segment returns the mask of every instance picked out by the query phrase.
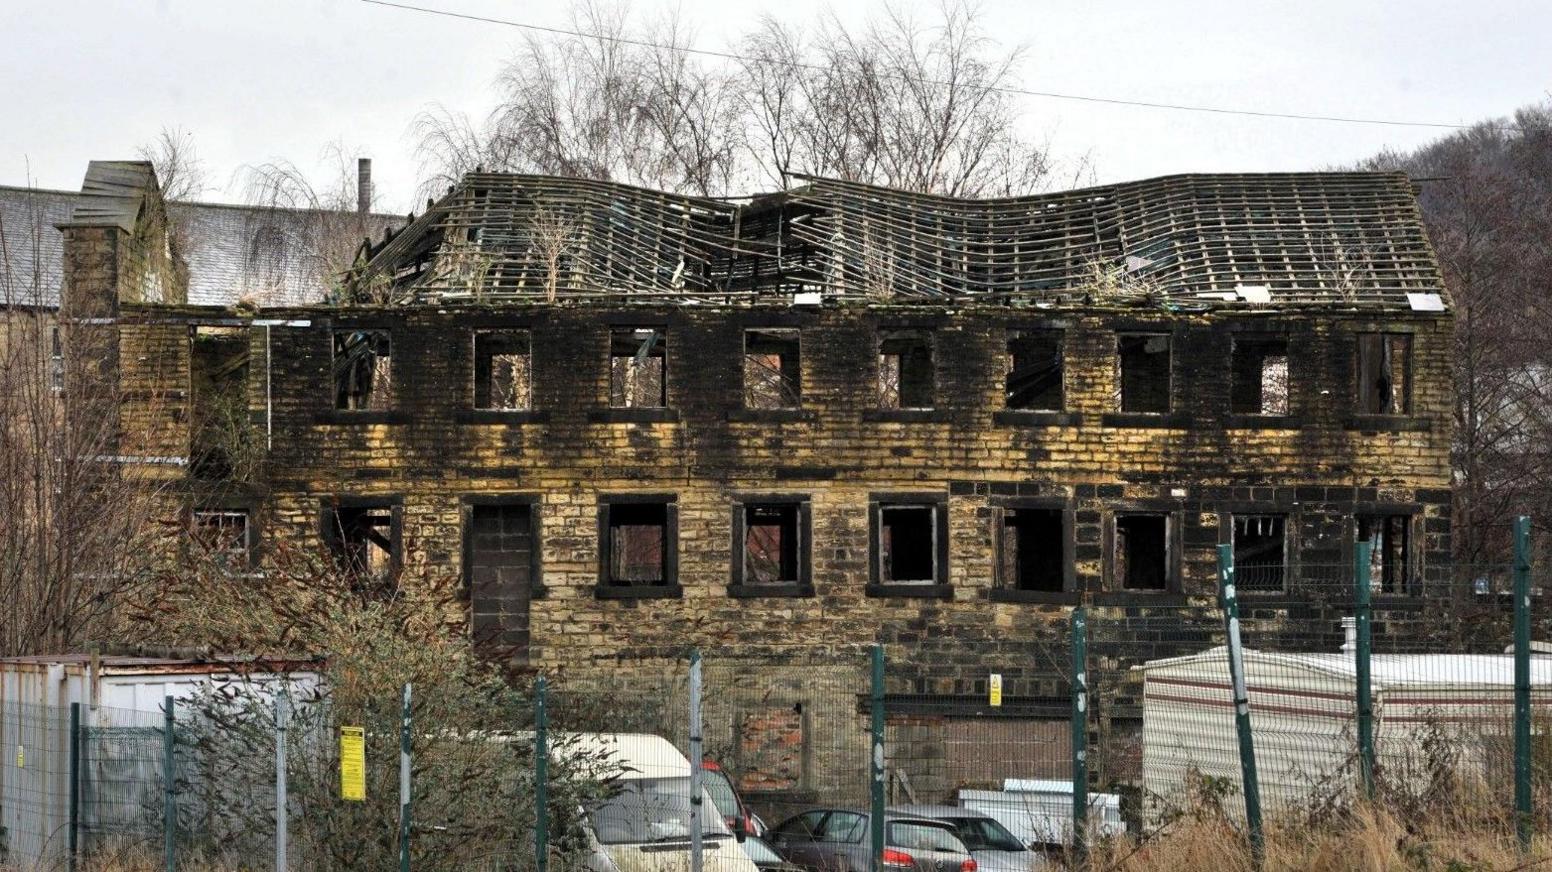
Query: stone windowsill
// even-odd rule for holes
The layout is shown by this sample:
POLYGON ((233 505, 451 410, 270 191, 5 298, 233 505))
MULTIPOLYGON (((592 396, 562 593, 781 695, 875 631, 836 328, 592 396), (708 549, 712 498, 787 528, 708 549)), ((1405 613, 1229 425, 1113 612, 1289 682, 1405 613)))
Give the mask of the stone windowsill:
POLYGON ((815 591, 812 585, 797 583, 786 583, 782 584, 731 584, 727 586, 727 593, 729 597, 736 599, 791 598, 805 598, 815 596, 815 591))
POLYGON ((817 415, 812 411, 799 408, 786 408, 752 409, 735 409, 726 413, 726 420, 735 423, 760 423, 765 424, 774 423, 811 422, 817 419, 817 415))
POLYGON ((1003 409, 993 412, 993 423, 999 426, 1030 427, 1079 426, 1081 416, 1075 412, 1039 410, 1003 409))
POLYGON ((1432 432, 1432 420, 1403 415, 1378 415, 1360 414, 1348 418, 1344 425, 1346 430, 1368 432, 1432 432))
POLYGON ((1111 412, 1102 414, 1101 422, 1104 427, 1112 427, 1154 429, 1190 429, 1191 419, 1189 415, 1181 413, 1111 412))
POLYGON ((599 584, 594 587, 595 597, 599 599, 628 600, 682 598, 683 588, 678 584, 650 585, 611 585, 599 584))
POLYGON ((946 410, 922 408, 918 409, 875 409, 863 411, 862 420, 869 423, 893 423, 930 424, 949 423, 950 417, 946 410))
POLYGON ((866 586, 865 593, 868 597, 935 599, 953 600, 953 587, 947 584, 908 584, 892 583, 890 584, 870 584, 866 586))
POLYGON ((547 423, 551 417, 548 411, 528 409, 466 409, 454 411, 454 421, 461 424, 480 425, 509 425, 539 423, 547 423))
POLYGON ((606 408, 589 410, 587 418, 590 423, 674 423, 680 420, 677 409, 657 407, 631 407, 629 408, 606 408))

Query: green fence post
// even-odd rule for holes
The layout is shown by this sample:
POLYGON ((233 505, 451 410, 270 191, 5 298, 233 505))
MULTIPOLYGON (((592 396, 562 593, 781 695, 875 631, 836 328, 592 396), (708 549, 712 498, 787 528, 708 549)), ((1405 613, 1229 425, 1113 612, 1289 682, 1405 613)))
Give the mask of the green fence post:
POLYGON ((1366 799, 1374 799, 1375 755, 1371 667, 1372 645, 1371 562, 1373 542, 1365 540, 1356 543, 1355 554, 1355 662, 1357 729, 1361 786, 1366 799))
POLYGON ((399 872, 411 872, 410 850, 412 813, 411 802, 412 704, 412 685, 407 682, 404 686, 401 714, 400 757, 399 785, 400 789, 399 854, 399 872))
POLYGON ((885 781, 884 690, 884 653, 881 645, 873 645, 871 652, 871 716, 870 803, 871 869, 875 872, 881 872, 884 848, 885 781))
POLYGON ((1253 856, 1257 869, 1263 865, 1265 854, 1257 770, 1244 670, 1243 655, 1233 560, 1233 545, 1218 545, 1218 562, 1220 581, 1220 594, 1226 627, 1228 659, 1240 756, 1246 813, 1253 856))
POLYGON ((81 707, 79 702, 72 702, 70 708, 69 737, 69 775, 68 842, 68 872, 75 872, 78 858, 78 838, 80 799, 79 785, 80 779, 81 707))
POLYGON ((1088 801, 1087 768, 1086 756, 1088 692, 1086 668, 1086 617, 1084 609, 1080 606, 1073 609, 1071 617, 1072 676, 1071 742, 1072 758, 1072 787, 1073 791, 1072 812, 1073 843, 1075 855, 1081 863, 1086 854, 1088 801))
POLYGON ((1529 851, 1533 832, 1531 773, 1530 619, 1530 548, 1529 543, 1530 519, 1526 516, 1518 516, 1514 523, 1514 736, 1515 759, 1514 763, 1516 830, 1521 851, 1529 851))
POLYGON ((176 796, 174 779, 175 761, 175 702, 173 696, 166 696, 164 710, 163 750, 164 754, 164 812, 163 817, 164 839, 164 857, 166 872, 175 872, 176 868, 176 796))
POLYGON ((548 768, 547 711, 546 706, 547 684, 545 677, 541 675, 536 678, 535 687, 534 793, 536 819, 534 832, 535 872, 546 872, 548 856, 548 768))

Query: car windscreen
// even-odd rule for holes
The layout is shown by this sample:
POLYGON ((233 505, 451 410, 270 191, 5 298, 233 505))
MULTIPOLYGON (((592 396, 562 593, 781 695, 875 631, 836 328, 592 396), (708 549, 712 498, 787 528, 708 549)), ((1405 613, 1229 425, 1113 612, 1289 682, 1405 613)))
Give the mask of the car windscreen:
MULTIPOLYGON (((690 777, 631 779, 620 782, 620 793, 592 808, 590 816, 596 837, 603 844, 646 843, 690 838, 690 777)), ((709 835, 728 835, 728 830, 720 815, 702 813, 702 833, 709 835)))
POLYGON ((988 850, 1001 851, 1025 851, 1025 847, 1015 836, 996 820, 986 817, 973 817, 969 818, 947 818, 956 833, 970 851, 988 850))
POLYGON ((895 821, 889 823, 886 830, 888 845, 906 850, 937 851, 968 853, 967 849, 948 826, 912 821, 895 821))
POLYGON ((715 804, 719 812, 726 818, 738 817, 738 802, 732 785, 726 774, 720 771, 708 770, 703 772, 703 780, 704 788, 715 804))

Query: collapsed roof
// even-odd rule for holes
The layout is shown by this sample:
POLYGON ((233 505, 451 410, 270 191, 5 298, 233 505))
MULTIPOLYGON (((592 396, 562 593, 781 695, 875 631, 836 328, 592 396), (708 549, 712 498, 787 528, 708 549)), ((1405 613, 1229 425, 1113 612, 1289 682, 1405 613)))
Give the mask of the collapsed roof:
POLYGON ((790 190, 745 201, 689 197, 606 182, 475 172, 406 228, 364 249, 367 265, 354 276, 356 296, 385 301, 533 300, 598 299, 616 302, 740 302, 818 291, 826 299, 884 302, 984 302, 1016 305, 1089 301, 1172 305, 1330 305, 1371 308, 1429 307, 1428 294, 1444 305, 1442 276, 1426 236, 1411 181, 1401 173, 1317 173, 1180 175, 1050 194, 991 200, 968 200, 918 194, 811 176, 790 190))

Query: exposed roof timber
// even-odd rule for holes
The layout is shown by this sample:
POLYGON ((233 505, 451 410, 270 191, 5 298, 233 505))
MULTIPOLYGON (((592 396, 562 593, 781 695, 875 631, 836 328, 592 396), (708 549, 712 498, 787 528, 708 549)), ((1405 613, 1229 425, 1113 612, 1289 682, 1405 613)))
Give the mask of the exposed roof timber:
POLYGON ((1424 230, 1411 183, 1403 174, 1335 173, 1180 175, 1051 194, 984 200, 939 197, 811 176, 799 187, 748 204, 683 196, 606 182, 480 172, 469 176, 402 234, 371 250, 367 274, 394 276, 410 251, 424 257, 428 239, 437 243, 429 268, 399 280, 398 299, 607 298, 618 300, 728 300, 821 290, 831 298, 1036 301, 1086 295, 1223 305, 1244 285, 1266 286, 1274 304, 1329 304, 1406 308, 1406 293, 1444 293, 1437 262, 1424 230))

